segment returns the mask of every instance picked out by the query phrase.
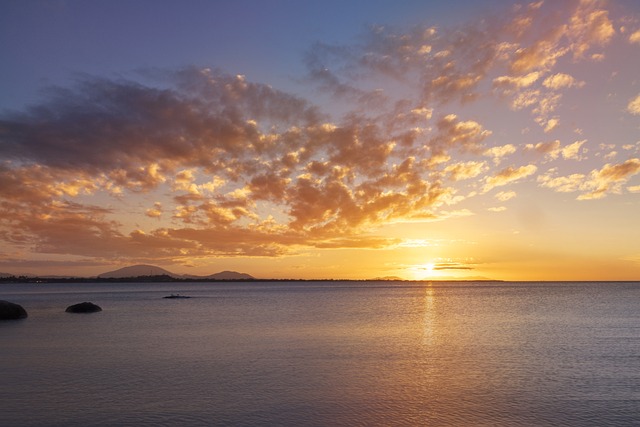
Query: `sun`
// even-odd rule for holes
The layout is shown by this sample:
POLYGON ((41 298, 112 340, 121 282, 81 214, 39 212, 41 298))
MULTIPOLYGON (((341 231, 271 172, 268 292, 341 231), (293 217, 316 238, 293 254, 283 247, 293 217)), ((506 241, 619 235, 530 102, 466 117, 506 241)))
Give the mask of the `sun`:
POLYGON ((426 263, 414 265, 411 267, 412 273, 413 271, 414 280, 424 280, 432 278, 437 275, 435 263, 431 262, 426 263))
POLYGON ((435 267, 435 264, 433 263, 426 263, 424 267, 426 272, 428 275, 432 275, 435 267))

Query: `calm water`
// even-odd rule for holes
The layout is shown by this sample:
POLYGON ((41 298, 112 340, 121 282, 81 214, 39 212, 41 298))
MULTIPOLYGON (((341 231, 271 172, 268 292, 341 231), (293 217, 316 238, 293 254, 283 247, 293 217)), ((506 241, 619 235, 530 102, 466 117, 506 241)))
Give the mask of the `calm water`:
POLYGON ((22 304, 29 312, 28 320, 0 322, 0 426, 224 425, 243 426, 449 425, 466 426, 640 426, 640 283, 506 283, 392 284, 377 282, 298 283, 0 285, 0 298, 22 304), (65 314, 66 305, 89 300, 102 306, 104 311, 93 314, 65 314), (172 292, 191 295, 192 299, 170 300, 160 298, 172 292))

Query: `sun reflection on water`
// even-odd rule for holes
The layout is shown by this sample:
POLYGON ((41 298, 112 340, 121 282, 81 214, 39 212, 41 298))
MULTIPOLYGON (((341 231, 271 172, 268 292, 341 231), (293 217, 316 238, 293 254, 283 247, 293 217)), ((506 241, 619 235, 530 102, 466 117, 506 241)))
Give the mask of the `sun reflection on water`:
POLYGON ((424 312, 423 327, 423 340, 424 344, 430 344, 434 342, 436 335, 435 325, 436 319, 436 293, 432 282, 429 282, 425 288, 425 291, 423 299, 424 312))

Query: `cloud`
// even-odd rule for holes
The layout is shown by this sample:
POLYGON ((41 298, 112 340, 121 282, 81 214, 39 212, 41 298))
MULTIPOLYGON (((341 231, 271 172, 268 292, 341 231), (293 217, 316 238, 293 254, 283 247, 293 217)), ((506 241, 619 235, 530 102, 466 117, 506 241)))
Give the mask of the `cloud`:
MULTIPOLYGON (((431 220, 452 215, 441 208, 461 201, 454 188, 443 185, 445 175, 455 182, 474 177, 486 170, 484 161, 450 162, 449 152, 478 153, 491 133, 474 120, 460 120, 454 113, 442 116, 425 136, 409 136, 404 128, 389 128, 386 121, 350 113, 337 123, 328 123, 311 103, 246 79, 207 69, 187 69, 163 74, 165 90, 134 82, 86 77, 74 88, 52 88, 50 97, 33 109, 0 118, 1 141, 4 162, 0 166, 3 236, 22 245, 33 245, 35 251, 105 257, 172 258, 234 254, 278 256, 300 246, 378 245, 387 240, 364 236, 378 225, 401 220, 431 220), (142 217, 172 220, 155 229, 130 228, 117 212, 66 200, 89 196, 114 197, 126 205, 129 194, 145 194, 166 199, 136 213, 142 217), (218 237, 226 232, 245 242, 234 249, 218 237), (87 252, 80 248, 91 241, 100 243, 87 252), (449 162, 441 171, 439 162, 449 162), (67 224, 78 223, 75 231, 67 224), (74 239, 64 239, 74 231, 74 239)), ((431 119, 431 109, 407 105, 411 125, 431 119)), ((396 108, 388 114, 398 117, 396 108)))
POLYGON ((494 196, 499 200, 504 202, 516 197, 516 195, 517 195, 515 191, 501 191, 494 196))
POLYGON ((145 215, 152 218, 157 218, 161 217, 163 212, 162 208, 162 204, 160 202, 156 202, 155 204, 154 202, 154 207, 146 210, 145 215))
POLYGON ((487 170, 487 165, 483 162, 479 162, 471 161, 469 162, 453 164, 448 166, 444 169, 445 172, 450 174, 450 176, 453 181, 457 181, 476 177, 481 174, 487 170))
POLYGON ((456 148, 464 152, 475 152, 480 151, 484 140, 493 133, 489 130, 484 129, 480 123, 470 120, 461 122, 455 114, 450 114, 441 118, 437 123, 437 127, 439 131, 438 136, 431 141, 431 149, 437 148, 436 153, 449 148, 456 148))
POLYGON ((560 151, 560 146, 561 144, 559 140, 547 142, 541 142, 534 145, 532 144, 528 144, 524 147, 528 150, 532 150, 542 154, 546 155, 552 159, 556 159, 559 155, 560 151))
POLYGON ((575 58, 580 58, 584 57, 585 53, 594 46, 603 46, 609 43, 615 34, 615 30, 613 24, 609 18, 609 12, 601 7, 604 3, 600 0, 581 0, 575 14, 571 17, 568 29, 568 35, 571 42, 571 49, 575 58))
POLYGON ((544 187, 553 189, 559 192, 574 192, 579 190, 582 186, 585 178, 585 174, 572 174, 568 176, 564 176, 556 177, 554 176, 557 171, 555 168, 550 170, 546 173, 538 177, 537 181, 544 187))
POLYGON ((636 174, 640 173, 640 159, 633 158, 618 164, 606 164, 600 169, 592 170, 588 175, 582 174, 573 174, 566 176, 555 176, 558 169, 552 169, 543 175, 538 177, 538 182, 544 187, 551 188, 559 192, 582 192, 576 199, 581 200, 599 199, 605 197, 608 193, 621 194, 623 184, 627 182, 630 177, 636 174))
POLYGON ((587 140, 576 141, 573 143, 563 147, 558 139, 553 141, 542 142, 535 144, 528 144, 525 146, 525 150, 532 151, 545 155, 546 158, 550 160, 555 160, 562 156, 562 158, 567 159, 580 160, 580 150, 586 141, 587 140))
POLYGON ((500 171, 495 175, 491 177, 487 177, 485 180, 484 192, 487 192, 496 187, 506 185, 531 175, 537 171, 537 167, 534 165, 528 165, 515 168, 511 166, 500 171))
POLYGON ((483 97, 484 83, 490 79, 494 93, 511 99, 511 105, 516 110, 530 108, 535 120, 547 133, 557 129, 562 119, 554 112, 560 107, 561 95, 556 92, 569 88, 583 87, 586 83, 556 69, 560 60, 572 54, 575 63, 605 57, 599 52, 592 52, 596 48, 605 48, 615 37, 615 28, 604 2, 596 0, 580 0, 559 6, 550 2, 534 2, 453 28, 435 28, 431 26, 418 26, 404 32, 380 25, 371 26, 361 37, 361 43, 348 45, 317 44, 306 53, 310 81, 317 83, 323 92, 356 100, 362 109, 373 110, 378 110, 393 102, 400 86, 417 95, 410 100, 420 107, 428 106, 430 110, 456 102, 467 103, 483 97), (420 89, 416 91, 415 82, 420 82, 420 89))
POLYGON ((579 160, 580 158, 580 151, 586 140, 580 140, 561 148, 561 153, 564 159, 568 159, 579 160))
MULTIPOLYGON (((243 157, 243 153, 256 150, 260 148, 259 132, 248 119, 262 118, 269 122, 273 120, 312 123, 316 119, 315 110, 302 100, 258 84, 249 84, 244 79, 213 72, 189 69, 180 71, 174 79, 178 87, 172 89, 158 89, 127 81, 115 81, 88 77, 80 81, 76 90, 55 88, 51 89, 48 101, 26 113, 12 115, 0 121, 3 137, 2 148, 8 158, 29 161, 54 168, 110 172, 124 182, 137 181, 145 190, 156 185, 164 179, 159 174, 173 170, 176 164, 192 166, 203 166, 199 160, 226 156, 243 157)), ((215 169, 215 162, 207 162, 208 168, 215 169)))
POLYGON ((547 88, 557 90, 566 88, 577 87, 582 87, 586 83, 577 81, 575 78, 567 74, 562 73, 558 73, 548 77, 544 80, 543 85, 547 88))
POLYGON ((456 262, 439 262, 434 265, 433 270, 439 271, 454 270, 471 270, 475 269, 471 266, 456 262))
POLYGON ((516 111, 530 109, 536 123, 541 126, 546 134, 559 128, 561 119, 556 112, 561 106, 562 97, 559 91, 570 88, 579 88, 584 86, 587 82, 577 80, 569 74, 556 71, 561 60, 572 54, 574 62, 604 59, 604 54, 600 52, 591 53, 593 49, 607 46, 615 37, 615 29, 603 2, 596 0, 583 0, 571 3, 571 7, 560 8, 553 14, 545 14, 550 3, 533 8, 521 8, 522 12, 512 18, 512 25, 505 27, 508 35, 511 30, 512 42, 502 46, 507 46, 496 59, 496 63, 506 63, 508 74, 503 74, 493 80, 493 88, 495 93, 510 100, 511 107, 516 111))
POLYGON ((629 101, 627 108, 628 112, 634 115, 640 115, 640 93, 638 96, 633 99, 629 101))
POLYGON ((503 160, 503 158, 516 152, 516 147, 512 144, 507 144, 502 146, 497 146, 486 149, 483 154, 488 157, 493 158, 493 162, 497 165, 503 160))
POLYGON ((602 169, 592 171, 588 178, 581 187, 581 189, 589 191, 579 196, 577 200, 598 199, 603 197, 609 193, 619 194, 624 183, 632 176, 640 172, 640 159, 634 158, 621 163, 613 165, 609 164, 604 165, 602 169))
POLYGON ((630 34, 628 39, 630 43, 635 44, 640 44, 640 30, 638 30, 630 34))
POLYGON ((541 38, 529 46, 518 48, 514 54, 510 66, 510 70, 514 75, 519 75, 536 71, 541 72, 546 72, 555 66, 558 59, 566 54, 568 48, 560 47, 560 41, 566 30, 565 26, 561 25, 549 31, 541 38))
POLYGON ((507 91, 511 88, 526 88, 530 86, 536 82, 540 78, 541 74, 540 72, 532 72, 522 76, 504 76, 498 77, 493 80, 493 85, 498 88, 502 88, 507 91))

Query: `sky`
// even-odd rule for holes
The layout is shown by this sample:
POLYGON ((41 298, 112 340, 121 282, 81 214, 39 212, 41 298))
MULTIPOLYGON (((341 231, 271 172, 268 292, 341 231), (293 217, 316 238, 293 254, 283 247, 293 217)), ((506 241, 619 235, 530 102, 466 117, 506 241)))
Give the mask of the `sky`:
POLYGON ((241 271, 259 278, 360 279, 395 277, 412 280, 485 279, 508 280, 640 280, 640 2, 630 0, 507 1, 440 1, 366 0, 338 1, 0 0, 0 273, 90 276, 132 264, 153 264, 181 274, 207 275, 224 270, 241 271))

